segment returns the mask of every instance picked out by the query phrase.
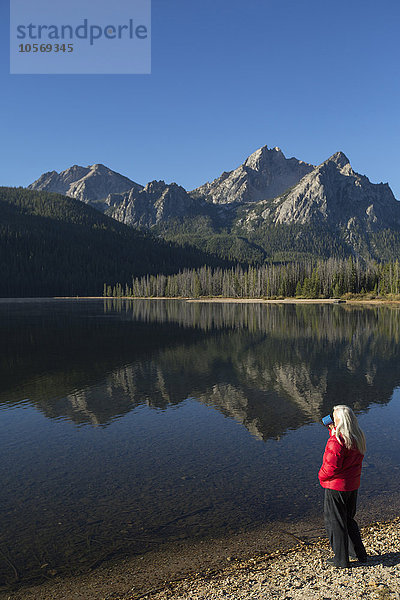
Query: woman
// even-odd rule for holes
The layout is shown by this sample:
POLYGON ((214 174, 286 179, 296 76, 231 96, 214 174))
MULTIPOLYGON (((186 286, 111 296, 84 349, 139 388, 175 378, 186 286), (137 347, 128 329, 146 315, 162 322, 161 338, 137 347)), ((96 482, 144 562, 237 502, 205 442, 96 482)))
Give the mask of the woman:
POLYGON ((362 562, 367 561, 367 555, 361 539, 359 528, 354 518, 356 512, 357 492, 359 487, 363 459, 366 449, 365 437, 351 408, 344 405, 334 406, 333 415, 333 425, 330 425, 330 436, 326 446, 323 458, 323 463, 318 474, 321 485, 325 488, 324 509, 325 526, 334 555, 334 559, 328 559, 327 563, 336 567, 343 568, 349 567, 349 538, 350 540, 350 555, 355 557, 362 562))

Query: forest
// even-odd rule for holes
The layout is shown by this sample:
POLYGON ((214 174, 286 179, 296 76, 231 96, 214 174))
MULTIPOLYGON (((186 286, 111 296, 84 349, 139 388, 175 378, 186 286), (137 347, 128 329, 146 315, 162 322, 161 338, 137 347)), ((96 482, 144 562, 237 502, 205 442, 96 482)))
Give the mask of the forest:
POLYGON ((246 268, 238 265, 230 268, 213 268, 205 266, 195 269, 184 269, 175 274, 168 275, 164 274, 142 276, 133 278, 129 283, 104 284, 102 294, 106 297, 183 297, 187 298, 212 297, 247 298, 282 298, 287 297, 310 298, 340 298, 348 294, 367 295, 371 298, 393 297, 400 294, 400 268, 398 260, 384 263, 373 261, 366 263, 352 257, 345 260, 332 258, 327 260, 299 262, 289 262, 285 264, 266 264, 260 267, 250 266, 246 268))
POLYGON ((26 297, 102 295, 104 281, 128 280, 145 274, 174 273, 183 268, 200 267, 205 264, 212 266, 230 266, 230 262, 193 247, 159 239, 148 232, 138 231, 107 216, 77 200, 53 193, 15 188, 0 187, 0 297, 26 297))
MULTIPOLYGON (((57 194, 16 188, 4 188, 0 189, 0 297, 93 296, 120 297, 191 297, 218 296, 238 298, 271 298, 288 297, 323 298, 341 297, 346 294, 368 294, 377 298, 399 294, 399 266, 396 249, 397 241, 386 232, 379 240, 388 253, 388 258, 381 261, 342 255, 339 246, 329 259, 316 242, 325 236, 313 238, 309 231, 309 248, 302 248, 303 252, 288 251, 284 257, 278 254, 278 246, 274 247, 274 258, 248 254, 249 244, 241 239, 242 246, 235 241, 235 251, 218 252, 215 246, 206 251, 189 243, 190 239, 182 238, 179 242, 158 237, 153 233, 132 228, 105 215, 80 201, 57 194)), ((284 236, 275 231, 275 237, 269 236, 269 244, 283 244, 295 232, 289 229, 284 236)))

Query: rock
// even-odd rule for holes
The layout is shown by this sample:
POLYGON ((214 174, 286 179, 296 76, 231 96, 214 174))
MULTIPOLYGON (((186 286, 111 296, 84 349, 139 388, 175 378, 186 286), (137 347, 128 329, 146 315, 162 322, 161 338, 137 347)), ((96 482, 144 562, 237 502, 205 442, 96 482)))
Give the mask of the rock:
POLYGON ((172 219, 183 219, 207 214, 206 203, 200 198, 194 198, 189 195, 184 188, 175 183, 167 184, 163 181, 153 181, 140 189, 134 188, 122 194, 110 194, 105 201, 109 208, 106 213, 119 221, 133 226, 149 228, 160 223, 165 223, 172 219))
POLYGON ((363 228, 373 231, 395 226, 400 228, 400 204, 396 201, 390 188, 387 184, 372 184, 367 177, 354 172, 347 158, 342 152, 338 152, 307 175, 296 185, 284 195, 275 200, 276 207, 271 220, 277 224, 285 224, 328 223, 329 225, 344 226, 350 231, 355 230, 360 224, 363 228))
POLYGON ((46 191, 58 193, 83 201, 84 203, 91 204, 102 210, 106 207, 104 201, 109 194, 114 193, 122 193, 132 189, 137 191, 144 187, 127 178, 101 164, 95 164, 87 167, 83 167, 76 165, 60 173, 54 171, 43 174, 40 178, 28 186, 28 189, 46 191))
POLYGON ((192 195, 203 197, 209 202, 220 204, 252 202, 275 198, 292 186, 299 182, 301 178, 313 170, 314 166, 294 158, 287 159, 279 148, 269 149, 265 146, 257 150, 246 159, 244 163, 232 171, 225 172, 211 183, 207 183, 192 191, 192 195))
POLYGON ((239 167, 189 192, 177 184, 154 180, 144 187, 100 164, 84 167, 76 165, 60 173, 53 171, 44 174, 28 187, 33 190, 43 190, 64 194, 90 204, 117 220, 138 228, 154 228, 155 234, 182 242, 182 232, 190 241, 195 237, 201 248, 211 245, 217 252, 221 245, 231 241, 234 248, 239 247, 238 256, 243 252, 258 253, 261 260, 274 252, 268 245, 269 230, 286 226, 297 226, 293 249, 288 252, 306 252, 310 240, 319 246, 328 231, 328 248, 338 246, 338 251, 363 258, 386 259, 387 250, 381 248, 381 242, 388 234, 394 249, 388 251, 396 257, 396 249, 400 243, 400 203, 396 201, 388 183, 372 184, 366 176, 354 172, 345 154, 339 151, 317 166, 293 158, 287 159, 279 148, 263 146, 250 155, 239 167))
POLYGON ((319 561, 322 555, 320 548, 327 548, 327 542, 320 540, 312 544, 310 558, 310 548, 301 547, 296 549, 267 556, 263 559, 247 560, 247 569, 241 568, 242 563, 222 567, 220 572, 210 577, 184 580, 180 580, 161 591, 156 591, 148 595, 149 600, 192 600, 198 598, 210 600, 225 597, 241 600, 252 598, 259 600, 269 600, 280 598, 295 600, 316 600, 338 598, 342 600, 352 600, 356 598, 376 598, 382 600, 394 600, 399 597, 397 591, 400 585, 400 576, 397 568, 393 569, 387 556, 395 554, 397 563, 399 559, 398 544, 400 519, 396 518, 391 522, 374 527, 373 531, 363 530, 362 534, 367 550, 371 553, 371 545, 375 544, 377 533, 384 546, 379 563, 375 566, 360 566, 355 562, 353 568, 340 572, 326 571, 319 561))

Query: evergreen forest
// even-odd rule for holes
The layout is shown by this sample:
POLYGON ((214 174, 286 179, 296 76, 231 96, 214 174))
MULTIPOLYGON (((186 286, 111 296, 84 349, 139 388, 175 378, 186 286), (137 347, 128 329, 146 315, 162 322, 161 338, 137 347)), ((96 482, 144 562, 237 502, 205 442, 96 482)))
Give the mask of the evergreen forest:
POLYGON ((95 209, 77 200, 53 193, 16 188, 0 187, 0 297, 94 296, 103 295, 103 281, 127 281, 143 275, 161 273, 172 274, 184 268, 199 267, 206 264, 214 267, 232 264, 207 252, 200 251, 187 244, 179 244, 154 237, 151 233, 136 230, 104 215, 95 209))
POLYGON ((219 240, 210 235, 207 250, 196 247, 195 235, 186 235, 184 226, 181 238, 166 239, 149 232, 130 227, 107 216, 80 201, 54 193, 2 187, 0 193, 0 297, 102 296, 109 297, 191 297, 217 296, 239 298, 340 298, 347 294, 359 294, 374 297, 393 297, 400 293, 399 264, 397 258, 397 233, 383 232, 374 242, 386 249, 386 257, 381 261, 346 255, 343 246, 335 246, 334 238, 307 230, 302 237, 308 244, 302 248, 291 248, 290 241, 296 237, 292 228, 282 228, 266 235, 263 252, 255 242, 220 234, 219 240), (274 249, 273 257, 266 257, 265 250, 268 244, 274 249))
POLYGON ((301 262, 291 262, 284 264, 267 264, 260 267, 243 267, 239 265, 227 269, 206 267, 198 269, 185 269, 176 274, 170 275, 160 274, 156 276, 151 275, 135 278, 128 284, 104 285, 103 291, 104 297, 176 297, 195 298, 211 296, 215 297, 244 298, 267 298, 272 299, 289 297, 306 298, 340 298, 347 295, 368 295, 370 299, 394 297, 400 294, 400 266, 398 260, 385 263, 373 261, 366 263, 356 259, 350 258, 345 260, 335 259, 301 262))

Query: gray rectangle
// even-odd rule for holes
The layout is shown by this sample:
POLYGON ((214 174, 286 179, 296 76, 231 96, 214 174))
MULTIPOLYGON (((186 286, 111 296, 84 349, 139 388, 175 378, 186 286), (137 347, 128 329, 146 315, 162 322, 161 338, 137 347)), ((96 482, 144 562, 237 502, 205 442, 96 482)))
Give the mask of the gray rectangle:
POLYGON ((70 0, 66 1, 52 0, 10 0, 10 74, 151 74, 151 0, 95 0, 70 0))

